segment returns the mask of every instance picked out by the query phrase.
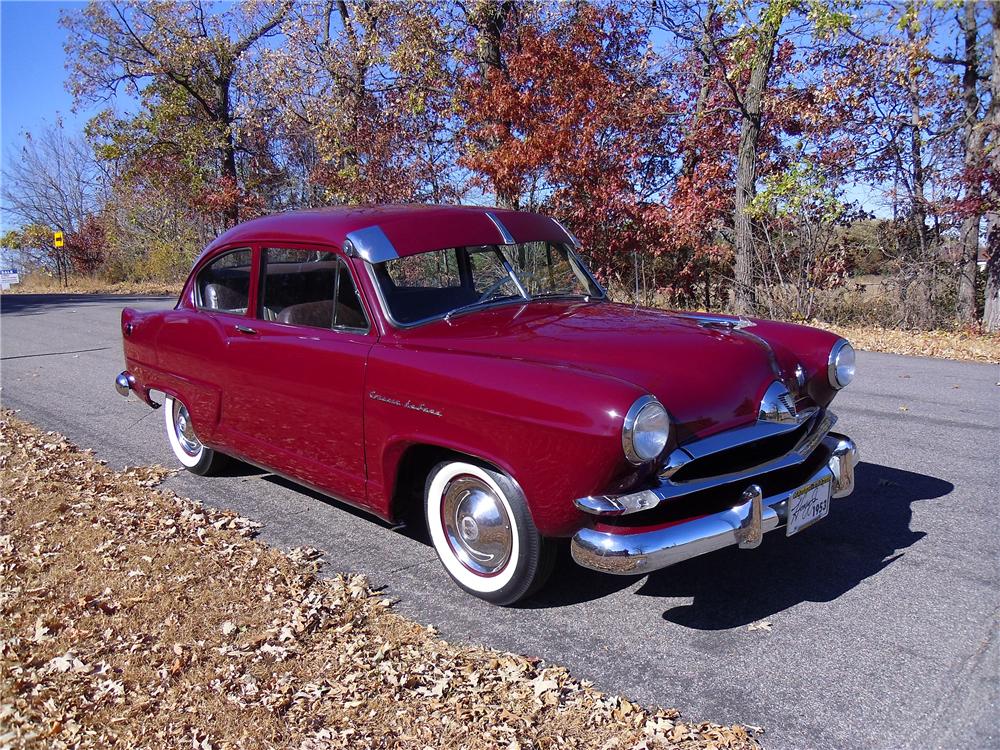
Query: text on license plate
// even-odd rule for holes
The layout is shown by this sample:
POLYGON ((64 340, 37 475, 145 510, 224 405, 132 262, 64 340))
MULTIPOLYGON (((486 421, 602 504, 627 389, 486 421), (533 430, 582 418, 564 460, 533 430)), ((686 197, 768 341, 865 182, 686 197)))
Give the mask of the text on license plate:
POLYGON ((790 536, 829 514, 832 491, 832 477, 828 476, 800 488, 791 495, 788 502, 787 536, 790 536))

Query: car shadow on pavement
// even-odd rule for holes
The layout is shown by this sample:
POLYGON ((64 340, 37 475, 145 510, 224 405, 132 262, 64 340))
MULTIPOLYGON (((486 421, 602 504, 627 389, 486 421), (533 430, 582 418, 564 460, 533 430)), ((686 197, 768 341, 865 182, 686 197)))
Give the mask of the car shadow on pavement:
MULTIPOLYGON (((759 621, 804 601, 831 601, 892 564, 907 548, 926 535, 910 530, 912 503, 944 497, 954 489, 953 484, 934 477, 870 463, 860 463, 856 470, 856 490, 852 496, 832 503, 830 516, 793 537, 785 537, 783 529, 767 534, 757 550, 740 550, 734 546, 649 574, 635 594, 663 598, 692 598, 691 603, 670 608, 662 615, 665 620, 691 629, 718 630, 738 627, 759 621)), ((559 607, 597 599, 636 584, 637 577, 604 575, 577 567, 564 550, 548 587, 521 605, 526 608, 559 607)))
POLYGON ((663 619, 691 629, 719 630, 749 625, 805 601, 826 602, 836 599, 866 579, 881 572, 905 554, 904 550, 927 535, 910 529, 912 503, 944 497, 955 488, 951 483, 934 477, 870 463, 860 463, 856 470, 856 491, 848 498, 833 501, 829 517, 789 538, 780 530, 767 535, 759 548, 750 552, 731 547, 651 574, 636 594, 657 597, 691 597, 691 603, 666 610, 663 619))

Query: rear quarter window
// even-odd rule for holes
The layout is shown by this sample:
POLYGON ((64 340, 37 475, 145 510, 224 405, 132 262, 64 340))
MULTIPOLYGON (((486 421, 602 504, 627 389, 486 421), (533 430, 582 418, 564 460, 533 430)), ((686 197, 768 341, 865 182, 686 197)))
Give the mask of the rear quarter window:
POLYGON ((252 272, 252 254, 248 248, 224 253, 210 263, 199 272, 196 282, 196 296, 198 308, 238 314, 245 314, 247 310, 252 272))

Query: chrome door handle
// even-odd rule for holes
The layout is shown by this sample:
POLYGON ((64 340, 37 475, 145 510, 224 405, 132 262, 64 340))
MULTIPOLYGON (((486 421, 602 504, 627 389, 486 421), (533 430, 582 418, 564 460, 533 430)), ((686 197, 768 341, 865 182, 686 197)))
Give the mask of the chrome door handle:
POLYGON ((249 335, 255 335, 258 333, 256 329, 240 325, 236 325, 235 328, 237 332, 249 335))

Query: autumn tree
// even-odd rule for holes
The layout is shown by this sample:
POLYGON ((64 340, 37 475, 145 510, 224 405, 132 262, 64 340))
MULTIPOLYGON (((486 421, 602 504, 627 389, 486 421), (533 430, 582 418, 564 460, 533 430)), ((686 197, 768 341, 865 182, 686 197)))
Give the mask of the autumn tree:
POLYGON ((663 208, 655 198, 671 168, 665 140, 671 118, 669 100, 652 73, 652 58, 634 54, 646 46, 646 32, 631 16, 614 7, 579 2, 557 13, 526 15, 522 6, 517 25, 500 37, 500 66, 484 62, 478 53, 462 81, 464 154, 463 161, 504 204, 551 212, 572 227, 588 249, 599 273, 608 279, 635 251, 656 252, 661 245, 663 208))
POLYGON ((447 52, 447 29, 444 17, 431 2, 402 3, 391 0, 375 0, 364 3, 334 2, 297 6, 284 26, 285 43, 264 53, 257 83, 256 111, 247 111, 248 121, 259 121, 276 139, 291 162, 304 203, 361 203, 407 201, 442 201, 456 198, 448 129, 452 87, 447 52))
POLYGON ((0 246, 16 259, 23 271, 43 269, 54 274, 65 286, 68 282, 68 276, 70 269, 69 255, 64 248, 56 248, 53 242, 53 228, 48 225, 28 223, 17 229, 6 231, 0 238, 0 246))
POLYGON ((1000 332, 1000 2, 993 0, 991 17, 992 33, 991 44, 992 48, 990 86, 991 105, 990 112, 990 153, 988 158, 986 232, 988 257, 983 322, 983 329, 989 332, 1000 332))
POLYGON ((134 133, 143 135, 135 159, 142 159, 146 150, 168 148, 183 158, 201 149, 191 146, 192 139, 199 146, 207 143, 214 189, 225 198, 221 209, 229 225, 240 220, 240 204, 234 197, 241 183, 237 160, 241 149, 239 126, 235 116, 238 80, 262 41, 274 34, 291 7, 291 1, 240 3, 221 10, 201 0, 182 5, 174 3, 149 3, 138 0, 116 2, 90 2, 83 10, 66 12, 61 20, 68 32, 66 48, 71 74, 67 83, 78 102, 103 101, 123 93, 139 98, 142 108, 130 125, 134 133))
POLYGON ((90 146, 82 134, 70 134, 61 122, 46 127, 36 134, 24 132, 20 147, 7 154, 3 168, 3 197, 5 213, 27 225, 45 226, 70 233, 80 227, 86 217, 96 212, 106 196, 107 182, 90 146))

